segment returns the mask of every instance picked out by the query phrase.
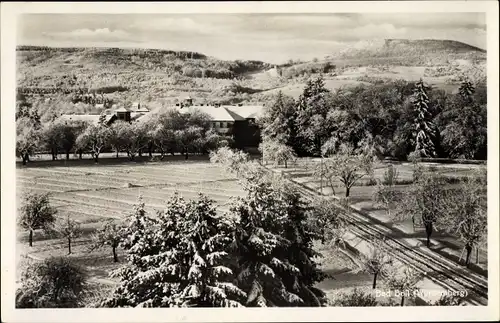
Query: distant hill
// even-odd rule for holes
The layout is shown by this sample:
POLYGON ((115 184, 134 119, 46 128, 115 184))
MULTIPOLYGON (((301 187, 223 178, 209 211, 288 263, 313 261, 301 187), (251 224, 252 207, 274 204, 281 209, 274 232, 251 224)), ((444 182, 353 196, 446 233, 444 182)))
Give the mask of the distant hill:
POLYGON ((457 41, 443 40, 420 40, 388 39, 380 41, 358 42, 326 57, 308 62, 295 62, 278 66, 259 61, 232 61, 222 60, 195 52, 148 49, 91 48, 58 48, 34 46, 17 46, 17 79, 18 91, 27 95, 59 96, 57 101, 71 101, 75 92, 94 92, 106 94, 113 102, 122 101, 158 102, 167 98, 175 98, 189 95, 201 101, 218 101, 222 103, 261 102, 281 89, 294 96, 299 92, 306 79, 314 74, 323 73, 333 89, 338 87, 396 78, 411 79, 429 76, 434 83, 453 83, 459 73, 471 71, 480 78, 485 74, 486 51, 457 41))

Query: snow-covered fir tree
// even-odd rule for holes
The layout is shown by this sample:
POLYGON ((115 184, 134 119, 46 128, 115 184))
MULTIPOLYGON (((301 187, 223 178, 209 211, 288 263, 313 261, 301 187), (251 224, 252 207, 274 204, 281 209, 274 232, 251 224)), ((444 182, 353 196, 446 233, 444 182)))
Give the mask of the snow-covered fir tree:
POLYGON ((248 195, 240 200, 233 206, 232 211, 239 220, 235 237, 236 252, 239 256, 238 261, 239 270, 237 277, 237 285, 247 293, 248 297, 244 305, 249 306, 269 307, 280 306, 322 306, 326 304, 325 294, 312 285, 322 280, 325 276, 312 259, 316 253, 312 250, 312 241, 315 235, 314 230, 308 227, 306 219, 307 209, 296 192, 282 182, 265 176, 252 178, 252 182, 245 186, 248 195))
POLYGON ((225 307, 240 306, 242 301, 246 298, 246 294, 232 283, 234 279, 227 250, 233 238, 234 226, 233 222, 224 217, 217 215, 212 201, 203 196, 197 200, 188 202, 176 194, 168 201, 164 212, 159 212, 156 220, 147 216, 142 201, 136 208, 134 215, 130 218, 128 230, 123 246, 127 253, 127 264, 113 275, 121 280, 111 297, 102 304, 109 307, 225 307))
POLYGON ((461 84, 459 88, 459 93, 463 100, 468 103, 471 103, 473 99, 472 98, 473 95, 475 91, 475 88, 471 82, 467 80, 464 80, 461 84))
POLYGON ((414 134, 415 144, 415 152, 420 157, 436 157, 436 150, 434 142, 436 133, 434 125, 432 121, 433 115, 432 108, 430 105, 430 100, 427 93, 429 92, 430 88, 421 80, 416 83, 412 98, 412 102, 416 113, 414 134))

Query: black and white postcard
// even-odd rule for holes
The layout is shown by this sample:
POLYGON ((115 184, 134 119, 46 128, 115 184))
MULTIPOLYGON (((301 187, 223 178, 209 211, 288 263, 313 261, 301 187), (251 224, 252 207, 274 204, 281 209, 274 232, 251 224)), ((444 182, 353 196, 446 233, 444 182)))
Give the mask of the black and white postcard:
POLYGON ((2 322, 316 321, 499 320, 498 117, 498 3, 493 1, 376 1, 370 2, 30 3, 2 3, 2 322))

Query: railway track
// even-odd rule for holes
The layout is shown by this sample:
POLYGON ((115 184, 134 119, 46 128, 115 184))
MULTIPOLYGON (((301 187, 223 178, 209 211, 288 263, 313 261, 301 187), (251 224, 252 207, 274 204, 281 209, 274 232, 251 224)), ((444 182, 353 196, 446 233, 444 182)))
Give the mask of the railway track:
MULTIPOLYGON (((427 249, 417 248, 413 247, 406 242, 397 240, 389 235, 393 230, 383 225, 371 222, 363 213, 349 206, 349 212, 346 213, 346 219, 351 226, 351 232, 358 236, 378 237, 382 236, 386 237, 385 241, 392 256, 401 262, 411 267, 424 274, 426 278, 432 281, 438 285, 452 292, 460 292, 467 291, 466 301, 472 305, 488 305, 488 286, 487 277, 483 276, 463 267, 452 261, 427 249)), ((291 184, 305 197, 310 200, 316 199, 321 196, 312 189, 294 181, 288 176, 284 174, 282 176, 291 184)))

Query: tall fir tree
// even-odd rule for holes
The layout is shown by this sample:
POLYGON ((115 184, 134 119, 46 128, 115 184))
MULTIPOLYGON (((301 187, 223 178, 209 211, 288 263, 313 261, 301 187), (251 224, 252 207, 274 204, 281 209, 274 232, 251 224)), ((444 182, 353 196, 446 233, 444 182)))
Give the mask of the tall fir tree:
POLYGON ((238 266, 237 285, 249 294, 244 305, 252 307, 315 306, 322 306, 326 304, 324 293, 313 286, 325 277, 312 258, 316 255, 312 248, 312 241, 315 234, 313 229, 309 228, 306 220, 307 208, 301 200, 299 195, 281 182, 273 180, 265 176, 257 176, 246 188, 248 195, 239 201, 231 210, 239 220, 235 237, 236 252, 238 256, 238 266))
POLYGON ((428 94, 430 88, 421 80, 416 83, 412 99, 413 106, 416 113, 414 128, 415 152, 421 157, 435 157, 436 155, 435 139, 436 135, 436 131, 435 126, 432 121, 433 117, 433 113, 428 94))
POLYGON ((295 123, 297 115, 297 112, 293 98, 286 96, 280 91, 279 91, 274 102, 266 111, 261 121, 262 131, 262 137, 265 139, 275 140, 281 143, 294 148, 295 152, 298 150, 296 138, 297 136, 297 131, 295 123))
POLYGON ((459 93, 463 100, 469 104, 472 103, 473 99, 474 91, 475 93, 475 88, 472 83, 468 80, 464 80, 461 84, 459 88, 459 93))
POLYGON ((298 100, 298 108, 296 121, 298 140, 303 152, 312 155, 321 155, 321 147, 328 138, 329 134, 327 127, 325 127, 327 115, 330 107, 328 94, 331 93, 326 89, 322 76, 315 79, 310 79, 307 83, 305 88, 298 100))

